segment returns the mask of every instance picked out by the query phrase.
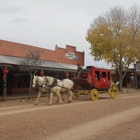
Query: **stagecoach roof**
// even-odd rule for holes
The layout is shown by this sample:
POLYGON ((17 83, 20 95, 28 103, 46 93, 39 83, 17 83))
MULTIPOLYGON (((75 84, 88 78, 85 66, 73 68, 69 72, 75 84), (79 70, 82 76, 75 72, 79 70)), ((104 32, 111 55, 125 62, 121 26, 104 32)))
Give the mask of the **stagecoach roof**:
MULTIPOLYGON (((67 70, 72 71, 76 71, 77 69, 77 65, 74 65, 61 63, 50 61, 44 61, 44 63, 40 66, 44 68, 42 69, 54 69, 52 70, 56 69, 67 70)), ((4 64, 11 65, 19 65, 19 64, 22 60, 23 62, 25 58, 17 57, 10 56, 0 55, 0 65, 3 66, 4 64)))

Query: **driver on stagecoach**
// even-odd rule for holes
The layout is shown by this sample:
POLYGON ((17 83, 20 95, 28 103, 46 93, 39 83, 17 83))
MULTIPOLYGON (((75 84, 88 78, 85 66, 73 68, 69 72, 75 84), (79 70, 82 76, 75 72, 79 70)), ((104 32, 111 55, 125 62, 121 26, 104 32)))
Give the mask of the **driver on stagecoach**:
POLYGON ((78 68, 77 66, 77 77, 80 77, 81 71, 82 73, 83 67, 79 64, 77 64, 78 68))

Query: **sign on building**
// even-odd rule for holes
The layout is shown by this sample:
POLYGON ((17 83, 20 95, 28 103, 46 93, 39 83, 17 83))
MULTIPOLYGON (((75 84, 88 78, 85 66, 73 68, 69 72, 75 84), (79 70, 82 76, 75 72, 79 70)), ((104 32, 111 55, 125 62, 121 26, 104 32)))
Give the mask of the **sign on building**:
POLYGON ((66 52, 65 55, 65 57, 69 59, 73 59, 78 60, 78 56, 76 55, 72 52, 66 52))

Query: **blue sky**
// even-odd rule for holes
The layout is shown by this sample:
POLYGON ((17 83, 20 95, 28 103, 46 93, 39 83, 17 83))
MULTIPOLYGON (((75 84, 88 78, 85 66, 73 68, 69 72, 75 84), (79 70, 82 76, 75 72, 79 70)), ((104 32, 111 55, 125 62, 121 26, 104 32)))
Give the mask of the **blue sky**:
POLYGON ((0 0, 0 39, 21 43, 35 46, 48 49, 54 50, 56 45, 63 48, 67 45, 77 46, 77 51, 85 51, 85 66, 90 65, 98 67, 103 67, 108 68, 111 67, 102 61, 94 62, 93 57, 89 55, 90 51, 89 49, 90 45, 85 39, 87 31, 90 26, 91 22, 100 15, 107 11, 112 7, 117 6, 123 6, 127 9, 135 4, 140 5, 140 0, 127 1, 129 0, 97 0, 99 1, 91 0, 0 0))

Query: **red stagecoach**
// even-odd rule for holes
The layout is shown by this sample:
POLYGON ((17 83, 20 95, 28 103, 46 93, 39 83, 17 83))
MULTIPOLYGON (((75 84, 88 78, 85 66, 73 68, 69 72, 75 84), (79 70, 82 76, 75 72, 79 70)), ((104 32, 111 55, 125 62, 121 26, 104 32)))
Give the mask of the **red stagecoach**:
POLYGON ((111 73, 109 69, 99 68, 98 68, 91 66, 87 66, 81 73, 79 77, 72 78, 71 80, 75 81, 74 82, 74 92, 77 96, 77 100, 78 99, 80 94, 91 94, 92 100, 97 101, 99 97, 99 93, 108 93, 113 99, 117 98, 119 93, 118 86, 114 83, 112 82, 111 77, 111 73))

